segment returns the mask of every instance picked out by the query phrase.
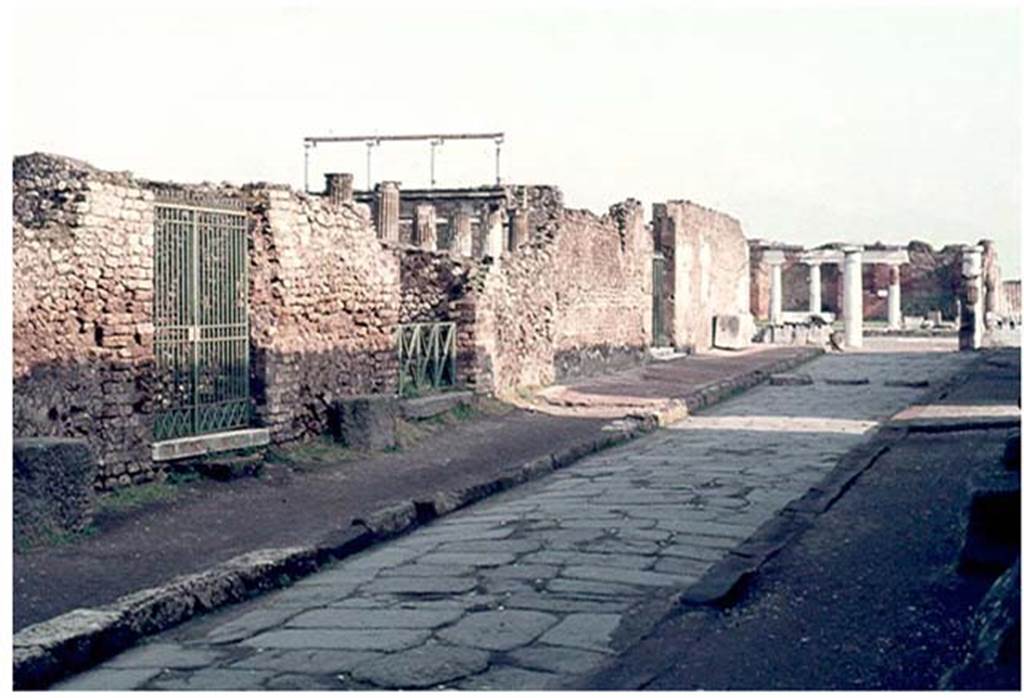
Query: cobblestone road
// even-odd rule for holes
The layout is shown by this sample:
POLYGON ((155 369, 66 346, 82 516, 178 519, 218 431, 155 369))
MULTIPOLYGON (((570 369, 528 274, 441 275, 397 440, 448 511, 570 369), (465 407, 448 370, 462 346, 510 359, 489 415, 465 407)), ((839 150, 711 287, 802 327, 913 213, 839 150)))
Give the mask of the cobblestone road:
POLYGON ((871 428, 921 395, 924 380, 935 386, 971 358, 953 353, 908 353, 870 353, 823 356, 799 370, 815 379, 812 385, 763 386, 650 436, 588 458, 567 469, 446 518, 406 536, 339 563, 280 592, 179 627, 57 686, 64 689, 115 688, 178 689, 388 688, 551 689, 566 686, 633 641, 671 599, 785 505, 823 477, 844 453, 868 437, 871 428))

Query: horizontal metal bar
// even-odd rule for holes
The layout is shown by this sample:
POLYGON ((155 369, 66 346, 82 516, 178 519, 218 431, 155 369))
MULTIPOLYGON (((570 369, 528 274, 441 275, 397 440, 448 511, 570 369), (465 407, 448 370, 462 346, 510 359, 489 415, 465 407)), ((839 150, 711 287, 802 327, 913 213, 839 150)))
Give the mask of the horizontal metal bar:
POLYGON ((504 138, 504 132, 497 132, 493 133, 468 133, 446 134, 400 135, 390 135, 380 136, 376 135, 358 136, 310 136, 304 137, 304 142, 309 143, 344 142, 362 142, 434 140, 438 139, 445 140, 463 140, 504 138))
MULTIPOLYGON (((227 208, 213 208, 209 207, 184 204, 172 203, 161 201, 157 201, 155 205, 160 208, 165 208, 190 211, 202 212, 234 216, 243 219, 247 218, 247 213, 245 209, 227 208)), ((190 224, 190 221, 168 221, 172 223, 190 224)))

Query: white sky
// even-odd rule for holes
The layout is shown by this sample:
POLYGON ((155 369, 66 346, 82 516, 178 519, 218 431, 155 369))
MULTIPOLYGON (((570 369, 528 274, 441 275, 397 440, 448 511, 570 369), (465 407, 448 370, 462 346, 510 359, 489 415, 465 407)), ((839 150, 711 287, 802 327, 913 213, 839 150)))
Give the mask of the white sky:
MULTIPOLYGON (((940 5, 683 6, 678 3, 510 2, 495 3, 279 2, 54 3, 21 1, 13 10, 8 56, 12 67, 9 114, 14 153, 48 150, 156 179, 288 182, 301 188, 303 135, 505 130, 502 168, 506 181, 559 184, 569 205, 601 211, 629 195, 650 202, 688 198, 739 217, 747 235, 800 243, 928 240, 935 244, 996 239, 1005 277, 1020 276, 1021 154, 1021 21, 1014 6, 940 5)), ((449 142, 438 154, 439 184, 482 184, 493 180, 493 145, 449 142)), ((397 179, 413 187, 428 182, 428 145, 384 145, 374 153, 374 179, 397 179)), ((314 150, 311 183, 318 190, 323 169, 355 172, 358 186, 365 183, 365 147, 359 144, 314 150)))

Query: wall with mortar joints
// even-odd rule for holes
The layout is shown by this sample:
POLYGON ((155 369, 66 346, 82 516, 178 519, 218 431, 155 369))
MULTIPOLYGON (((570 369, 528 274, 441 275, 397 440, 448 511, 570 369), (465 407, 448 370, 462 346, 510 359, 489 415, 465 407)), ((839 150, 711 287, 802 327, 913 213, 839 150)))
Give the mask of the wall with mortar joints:
POLYGON ((97 487, 110 488, 147 481, 156 475, 150 459, 153 367, 153 193, 127 173, 104 172, 77 160, 39 153, 15 158, 13 184, 13 348, 14 356, 13 431, 15 436, 58 436, 86 438, 98 460, 97 487))
POLYGON ((396 389, 397 373, 392 334, 400 312, 399 260, 377 238, 367 206, 330 200, 280 187, 254 188, 253 229, 250 258, 251 302, 252 389, 257 423, 270 429, 273 441, 281 442, 317 434, 325 430, 327 405, 339 397, 364 393, 391 393, 396 389))
MULTIPOLYGON (((477 317, 475 371, 479 384, 489 383, 497 394, 509 393, 519 387, 550 384, 588 352, 598 359, 642 352, 650 343, 651 290, 650 286, 652 243, 642 221, 642 210, 637 202, 626 202, 624 211, 598 216, 590 212, 564 209, 531 232, 530 239, 514 253, 503 255, 497 263, 481 265, 472 285, 477 317), (621 225, 623 218, 629 219, 624 232, 621 225)), ((600 367, 592 364, 588 372, 600 367)))

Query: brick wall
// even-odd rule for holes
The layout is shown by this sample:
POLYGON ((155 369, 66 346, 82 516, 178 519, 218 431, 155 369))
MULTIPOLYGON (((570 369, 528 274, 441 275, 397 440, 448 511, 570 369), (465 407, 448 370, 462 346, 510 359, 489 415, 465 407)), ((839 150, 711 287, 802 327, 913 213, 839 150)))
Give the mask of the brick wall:
POLYGON ((474 287, 477 333, 473 378, 478 385, 491 385, 500 395, 521 386, 548 384, 562 377, 594 372, 604 367, 635 361, 650 343, 651 323, 651 238, 642 221, 642 209, 637 202, 627 201, 599 217, 589 212, 565 209, 539 224, 528 243, 495 264, 481 266, 474 287))
POLYGON ((252 189, 254 226, 250 259, 251 297, 252 392, 257 423, 270 428, 275 442, 316 434, 326 426, 326 408, 335 398, 358 393, 393 392, 396 385, 397 368, 391 337, 400 309, 399 263, 396 255, 379 243, 366 206, 348 203, 333 204, 327 197, 313 196, 283 188, 252 189))
POLYGON ((126 173, 103 172, 79 161, 42 154, 15 157, 13 171, 13 352, 14 356, 13 429, 15 436, 64 436, 85 438, 98 459, 97 486, 107 488, 145 481, 153 476, 149 448, 152 423, 153 334, 152 315, 153 275, 152 248, 153 194, 126 173))

